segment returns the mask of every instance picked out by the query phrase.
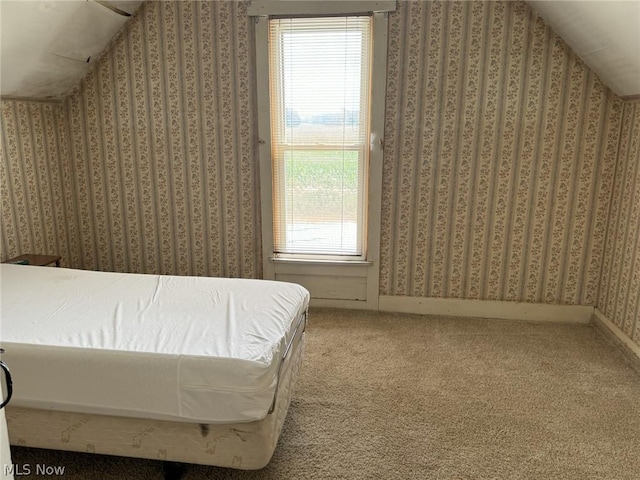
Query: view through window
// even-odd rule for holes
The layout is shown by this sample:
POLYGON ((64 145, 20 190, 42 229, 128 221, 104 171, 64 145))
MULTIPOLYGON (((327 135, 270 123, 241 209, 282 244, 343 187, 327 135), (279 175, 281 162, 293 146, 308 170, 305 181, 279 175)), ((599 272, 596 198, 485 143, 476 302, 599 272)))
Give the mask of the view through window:
POLYGON ((270 19, 269 26, 271 123, 274 200, 274 253, 285 254, 348 256, 363 256, 366 225, 366 194, 368 159, 371 34, 371 17, 365 16, 270 19))

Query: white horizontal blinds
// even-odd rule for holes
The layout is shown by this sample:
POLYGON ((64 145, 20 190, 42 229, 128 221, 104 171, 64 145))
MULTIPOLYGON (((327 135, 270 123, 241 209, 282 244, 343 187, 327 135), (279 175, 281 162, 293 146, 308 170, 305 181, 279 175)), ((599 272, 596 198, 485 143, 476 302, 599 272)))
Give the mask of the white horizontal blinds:
POLYGON ((271 19, 269 25, 271 122, 274 199, 274 252, 288 254, 363 255, 364 249, 366 186, 365 176, 368 159, 371 31, 371 17, 365 16, 271 19))

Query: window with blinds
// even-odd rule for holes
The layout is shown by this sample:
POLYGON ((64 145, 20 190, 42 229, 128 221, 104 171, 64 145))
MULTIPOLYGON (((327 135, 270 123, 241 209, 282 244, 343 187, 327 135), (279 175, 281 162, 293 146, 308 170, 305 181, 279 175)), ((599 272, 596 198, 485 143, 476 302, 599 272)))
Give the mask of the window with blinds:
POLYGON ((371 17, 367 16, 269 19, 269 52, 274 220, 274 250, 275 254, 346 256, 365 256, 366 218, 366 193, 369 148, 369 135, 371 40, 371 17))

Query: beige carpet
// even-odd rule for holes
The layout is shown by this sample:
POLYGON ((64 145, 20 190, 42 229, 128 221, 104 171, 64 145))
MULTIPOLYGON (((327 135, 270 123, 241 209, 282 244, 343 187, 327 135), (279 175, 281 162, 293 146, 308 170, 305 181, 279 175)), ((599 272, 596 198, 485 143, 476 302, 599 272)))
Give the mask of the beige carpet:
MULTIPOLYGON (((191 465, 183 479, 523 479, 620 479, 640 479, 640 373, 591 326, 471 319, 457 319, 323 309, 311 311, 304 368, 278 447, 270 466, 258 472, 245 472, 191 465)), ((66 465, 65 479, 162 479, 161 464, 152 461, 21 448, 14 448, 14 463, 66 465)))

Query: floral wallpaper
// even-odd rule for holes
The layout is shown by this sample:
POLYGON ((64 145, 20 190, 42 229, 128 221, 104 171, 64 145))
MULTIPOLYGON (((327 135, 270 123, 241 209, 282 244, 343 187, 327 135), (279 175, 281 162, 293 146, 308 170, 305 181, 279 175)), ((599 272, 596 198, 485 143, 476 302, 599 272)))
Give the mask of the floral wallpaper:
POLYGON ((597 296, 623 104, 543 22, 524 2, 450 2, 398 2, 398 11, 390 17, 382 223, 381 295, 500 300, 560 304, 595 305, 597 296))
POLYGON ((1 165, 0 170, 0 199, 1 203, 0 230, 1 234, 0 253, 2 261, 24 253, 63 255, 63 265, 68 266, 74 244, 73 226, 68 220, 75 206, 68 195, 67 181, 69 177, 68 142, 65 128, 63 107, 59 104, 36 102, 8 101, 2 100, 2 108, 0 146, 1 165))
POLYGON ((245 4, 238 2, 146 2, 75 92, 66 101, 78 229, 80 238, 79 264, 89 269, 188 275, 239 277, 261 277, 261 264, 258 174, 254 133, 254 88, 251 71, 254 40, 245 4))
POLYGON ((613 194, 611 198, 606 241, 603 262, 601 285, 597 304, 598 308, 622 330, 631 339, 640 347, 640 101, 626 101, 624 105, 618 155, 615 167, 613 194))

